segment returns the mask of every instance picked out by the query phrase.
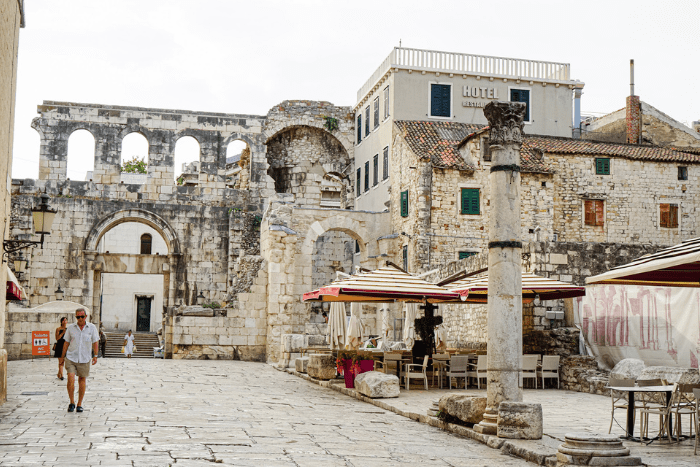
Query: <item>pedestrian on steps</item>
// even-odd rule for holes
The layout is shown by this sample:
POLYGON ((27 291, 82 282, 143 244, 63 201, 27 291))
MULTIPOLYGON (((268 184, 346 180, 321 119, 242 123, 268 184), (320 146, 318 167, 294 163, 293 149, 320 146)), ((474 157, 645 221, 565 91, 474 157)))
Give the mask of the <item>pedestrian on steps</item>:
POLYGON ((125 335, 124 346, 124 353, 127 358, 131 358, 132 355, 135 350, 134 341, 134 337, 131 330, 129 330, 127 335, 125 335))
POLYGON ((100 327, 99 334, 100 338, 100 342, 99 346, 100 346, 101 357, 104 358, 106 357, 106 341, 107 341, 105 333, 103 331, 102 327, 100 327))

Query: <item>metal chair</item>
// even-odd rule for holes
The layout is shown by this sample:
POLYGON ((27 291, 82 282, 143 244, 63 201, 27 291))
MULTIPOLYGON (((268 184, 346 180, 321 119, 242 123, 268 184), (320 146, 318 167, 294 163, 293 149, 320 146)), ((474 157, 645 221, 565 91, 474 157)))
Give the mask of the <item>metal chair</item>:
MULTIPOLYGON (((615 417, 615 410, 622 410, 626 412, 628 409, 629 403, 627 399, 629 393, 625 391, 616 391, 611 389, 611 395, 612 405, 610 426, 608 432, 610 435, 615 417)), ((634 387, 636 382, 632 379, 620 379, 610 378, 608 384, 609 387, 634 387)))
POLYGON ((559 381, 559 368, 560 356, 543 356, 541 363, 541 368, 537 370, 537 374, 538 378, 541 378, 542 386, 543 390, 545 387, 544 382, 545 378, 551 379, 556 378, 557 382, 557 390, 560 386, 559 381))
POLYGON ((406 364, 404 368, 404 374, 403 376, 405 380, 406 390, 410 390, 410 380, 422 378, 424 380, 425 388, 428 391, 427 366, 429 356, 425 354, 424 360, 422 365, 416 364, 406 364), (423 369, 420 371, 414 371, 419 368, 423 369))
POLYGON ((695 426, 696 405, 693 397, 693 391, 696 389, 700 389, 700 384, 678 384, 676 388, 677 394, 674 394, 674 401, 672 409, 673 415, 675 415, 674 430, 676 434, 676 440, 679 441, 682 434, 682 427, 681 420, 684 415, 688 416, 690 420, 690 436, 692 439, 693 430, 695 426))
POLYGON ((376 361, 375 364, 376 371, 380 371, 385 373, 392 368, 398 368, 402 359, 402 354, 397 352, 385 352, 384 354, 383 361, 376 361))
POLYGON ((481 390, 481 379, 488 381, 487 366, 488 360, 486 355, 478 355, 476 371, 477 375, 477 387, 481 390))
POLYGON ((432 385, 435 386, 435 377, 437 373, 439 381, 439 387, 442 388, 442 380, 443 372, 446 370, 450 357, 449 353, 444 353, 440 354, 432 354, 432 385))
POLYGON ((523 388, 524 386, 524 379, 533 379, 535 386, 535 390, 537 387, 537 355, 529 355, 527 356, 521 356, 521 369, 520 376, 523 388))
POLYGON ((700 434, 699 436, 700 430, 700 389, 693 389, 693 393, 695 398, 695 408, 696 412, 695 421, 695 433, 696 431, 694 450, 694 455, 697 455, 698 446, 700 445, 700 434))
MULTIPOLYGON (((669 423, 671 416, 675 397, 672 396, 667 405, 660 405, 657 407, 652 405, 640 407, 640 423, 641 427, 640 434, 641 437, 648 437, 648 421, 649 415, 659 415, 660 419, 660 424, 658 437, 660 438, 664 436, 670 441, 672 440, 669 428, 669 423)), ((673 394, 677 394, 677 384, 674 384, 673 394)))
POLYGON ((465 388, 467 384, 467 370, 469 357, 465 355, 462 356, 452 356, 450 360, 447 376, 449 379, 449 388, 452 389, 452 378, 465 378, 465 388))

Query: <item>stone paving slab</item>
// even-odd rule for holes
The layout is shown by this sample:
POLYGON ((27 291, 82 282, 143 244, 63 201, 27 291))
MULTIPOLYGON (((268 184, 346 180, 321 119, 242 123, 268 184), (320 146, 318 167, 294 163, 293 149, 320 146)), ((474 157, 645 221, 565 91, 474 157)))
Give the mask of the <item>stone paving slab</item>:
MULTIPOLYGON (((445 423, 427 415, 428 409, 441 397, 448 394, 485 395, 485 389, 452 390, 432 388, 426 391, 421 384, 413 386, 408 391, 402 386, 400 397, 387 399, 370 399, 351 389, 345 389, 343 380, 315 381, 307 375, 288 369, 286 371, 306 380, 396 413, 408 418, 462 435, 538 464, 553 466, 556 462, 554 457, 558 448, 564 441, 565 434, 574 432, 597 433, 607 433, 610 425, 610 414, 611 402, 609 397, 561 390, 524 389, 523 401, 542 404, 544 436, 541 440, 505 440, 482 435, 466 427, 445 423)), ((693 439, 687 439, 680 442, 655 441, 647 445, 636 442, 623 442, 629 448, 632 456, 639 456, 647 466, 689 466, 696 467, 700 465, 700 455, 693 456, 693 439)), ((611 434, 624 435, 625 414, 617 411, 616 416, 619 425, 613 424, 611 434)), ((649 432, 658 432, 658 421, 651 418, 649 432)), ((639 428, 638 423, 635 427, 636 433, 639 428)))
POLYGON ((100 359, 91 371, 83 414, 67 413, 66 382, 55 379, 56 359, 8 362, 8 401, 0 407, 0 466, 173 466, 208 467, 213 465, 260 466, 400 466, 411 465, 441 466, 526 466, 527 461, 432 426, 419 424, 390 410, 375 407, 279 371, 266 364, 234 361, 194 361, 151 359, 100 359), (48 395, 21 395, 26 391, 46 391, 48 395))

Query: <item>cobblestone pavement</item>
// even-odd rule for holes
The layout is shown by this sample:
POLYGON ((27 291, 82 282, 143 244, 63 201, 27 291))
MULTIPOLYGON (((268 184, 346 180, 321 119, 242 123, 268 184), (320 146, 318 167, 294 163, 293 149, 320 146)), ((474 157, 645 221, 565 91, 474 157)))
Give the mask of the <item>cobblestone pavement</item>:
POLYGON ((66 381, 56 379, 57 360, 8 361, 8 401, 0 407, 0 465, 24 467, 38 465, 65 466, 203 466, 224 465, 247 466, 383 466, 410 465, 433 466, 518 466, 533 465, 478 443, 411 420, 305 381, 264 364, 233 361, 193 361, 137 359, 100 359, 89 377, 84 413, 67 413, 66 381))

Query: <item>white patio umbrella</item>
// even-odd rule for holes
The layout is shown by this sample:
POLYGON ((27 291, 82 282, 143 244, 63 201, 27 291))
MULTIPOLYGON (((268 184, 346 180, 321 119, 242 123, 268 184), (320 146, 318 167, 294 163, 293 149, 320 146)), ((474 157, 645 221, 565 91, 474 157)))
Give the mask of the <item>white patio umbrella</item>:
POLYGON ((333 302, 331 305, 328 323, 328 332, 331 349, 343 349, 345 342, 346 327, 345 325, 346 321, 344 304, 340 302, 333 302))
POLYGON ((445 340, 446 332, 442 325, 438 325, 440 326, 435 327, 434 333, 435 337, 435 344, 437 351, 441 351, 446 349, 446 344, 445 340))
POLYGON ((382 310, 382 328, 383 332, 382 334, 384 339, 387 339, 393 330, 389 313, 389 308, 387 305, 383 305, 382 310))
POLYGON ((407 349, 411 350, 413 348, 415 341, 415 321, 417 314, 418 309, 418 305, 414 303, 407 302, 405 305, 405 320, 403 332, 403 340, 407 348, 407 349))
POLYGON ((349 349, 356 350, 360 345, 364 339, 361 318, 361 304, 356 302, 351 304, 351 317, 348 326, 346 344, 346 348, 349 349))

